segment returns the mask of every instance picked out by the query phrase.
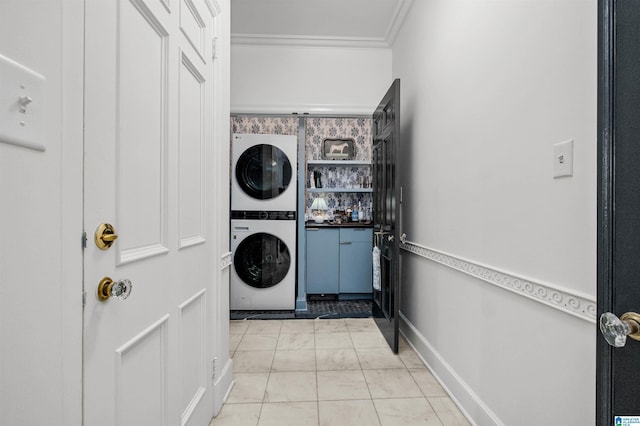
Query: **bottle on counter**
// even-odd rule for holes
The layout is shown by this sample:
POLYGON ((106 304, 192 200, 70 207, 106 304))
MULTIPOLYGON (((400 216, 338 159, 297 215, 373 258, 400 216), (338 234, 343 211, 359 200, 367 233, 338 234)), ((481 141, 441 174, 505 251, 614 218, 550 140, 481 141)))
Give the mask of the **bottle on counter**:
POLYGON ((353 220, 353 210, 349 207, 348 207, 345 212, 346 214, 347 222, 349 222, 353 220))
POLYGON ((352 212, 352 222, 358 222, 359 220, 359 215, 358 206, 356 205, 354 205, 352 212))

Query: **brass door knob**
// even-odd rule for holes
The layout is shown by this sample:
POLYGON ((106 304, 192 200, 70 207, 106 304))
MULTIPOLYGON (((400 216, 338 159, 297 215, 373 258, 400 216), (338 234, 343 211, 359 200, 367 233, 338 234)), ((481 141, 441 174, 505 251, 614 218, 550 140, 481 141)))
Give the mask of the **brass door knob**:
POLYGON ((132 290, 132 282, 128 279, 122 279, 114 282, 110 277, 104 277, 98 285, 97 294, 100 301, 105 301, 112 297, 114 297, 119 300, 125 300, 130 294, 132 290))
POLYGON ((106 250, 110 248, 118 237, 113 226, 107 223, 103 223, 96 229, 94 237, 95 241, 97 247, 102 250, 106 250))
POLYGON ((640 315, 634 312, 628 312, 624 314, 619 318, 615 315, 609 312, 606 312, 601 315, 599 324, 601 332, 606 340, 611 346, 618 347, 623 347, 626 343, 627 336, 635 340, 640 340, 640 315))

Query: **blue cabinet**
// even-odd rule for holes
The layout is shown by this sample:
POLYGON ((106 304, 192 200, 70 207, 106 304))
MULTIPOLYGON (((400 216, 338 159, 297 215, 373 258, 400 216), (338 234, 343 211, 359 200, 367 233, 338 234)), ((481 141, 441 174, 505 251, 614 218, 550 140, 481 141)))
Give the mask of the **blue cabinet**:
POLYGON ((340 261, 339 276, 340 282, 339 293, 354 293, 363 294, 372 292, 372 230, 369 228, 344 228, 340 230, 340 261))
POLYGON ((306 294, 339 294, 342 299, 350 296, 366 297, 372 293, 372 228, 308 228, 306 234, 306 294))
POLYGON ((306 232, 306 290, 307 294, 335 294, 339 292, 339 229, 329 229, 309 228, 306 232))

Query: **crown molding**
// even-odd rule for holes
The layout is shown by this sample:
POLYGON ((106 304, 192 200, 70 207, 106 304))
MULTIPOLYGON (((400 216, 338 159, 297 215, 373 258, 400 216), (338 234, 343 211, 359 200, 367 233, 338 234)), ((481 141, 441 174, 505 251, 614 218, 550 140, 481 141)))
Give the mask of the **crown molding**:
POLYGON ((364 105, 319 104, 296 105, 292 104, 280 105, 270 104, 268 105, 231 105, 231 114, 265 114, 288 115, 294 114, 301 117, 314 114, 323 115, 328 115, 371 116, 376 106, 364 105))
POLYGON ((395 41, 395 39, 403 24, 406 17, 409 13, 409 11, 414 1, 415 0, 401 0, 398 5, 394 13, 394 16, 386 33, 385 40, 388 46, 392 46, 395 41))
POLYGON ((400 0, 397 5, 386 29, 384 37, 357 37, 335 36, 323 36, 280 34, 231 33, 231 45, 288 46, 325 47, 362 48, 390 48, 394 41, 412 5, 414 0, 400 0))
POLYGON ((283 35, 265 34, 247 34, 231 33, 231 45, 282 46, 321 47, 381 48, 389 48, 390 45, 385 38, 363 37, 343 37, 321 36, 295 35, 281 34, 283 35))
POLYGON ((545 283, 537 282, 532 279, 519 276, 494 268, 437 251, 406 240, 406 242, 400 245, 401 249, 438 263, 522 296, 595 324, 597 311, 595 297, 545 283))

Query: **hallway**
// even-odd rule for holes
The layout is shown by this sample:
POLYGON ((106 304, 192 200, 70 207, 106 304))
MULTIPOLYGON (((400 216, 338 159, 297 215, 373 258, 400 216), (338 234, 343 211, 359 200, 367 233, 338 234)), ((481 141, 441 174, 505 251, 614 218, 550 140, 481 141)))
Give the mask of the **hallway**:
POLYGON ((288 320, 231 320, 230 325, 230 349, 233 360, 235 385, 219 416, 211 422, 211 426, 242 425, 294 425, 298 426, 329 425, 435 425, 456 426, 469 424, 406 341, 401 337, 399 356, 393 356, 372 318, 349 318, 344 319, 288 320))

